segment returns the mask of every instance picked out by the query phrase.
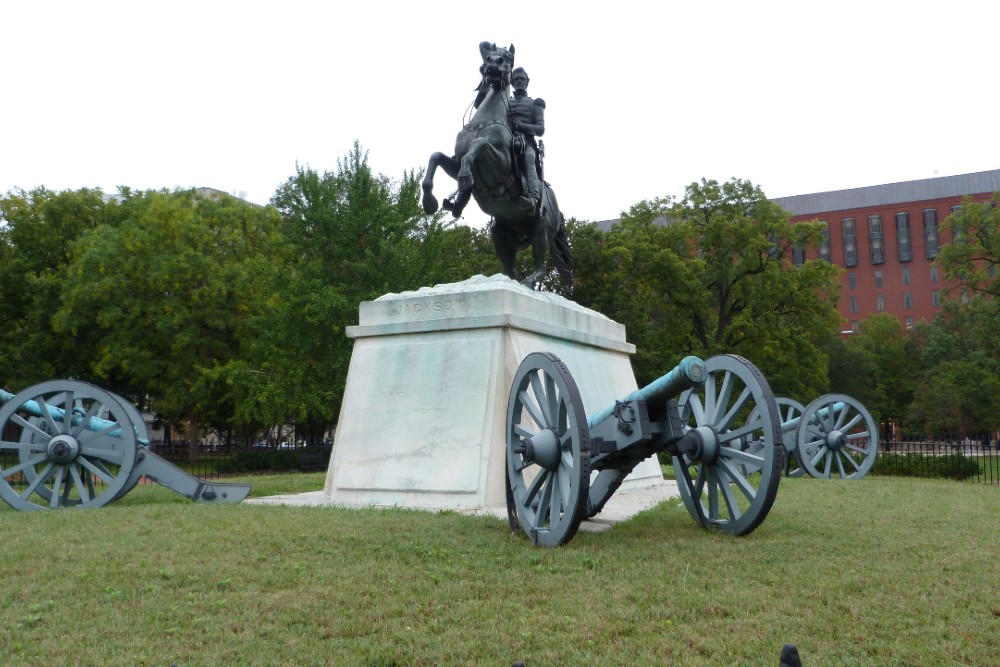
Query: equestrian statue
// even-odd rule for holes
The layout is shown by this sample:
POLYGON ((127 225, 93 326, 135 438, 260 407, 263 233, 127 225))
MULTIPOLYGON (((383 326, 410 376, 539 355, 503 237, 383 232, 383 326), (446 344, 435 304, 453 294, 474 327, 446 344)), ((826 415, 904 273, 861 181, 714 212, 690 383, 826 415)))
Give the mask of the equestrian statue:
POLYGON ((546 253, 550 254, 560 278, 567 284, 572 280, 572 258, 563 216, 559 209, 554 192, 542 177, 543 146, 535 140, 544 133, 544 101, 526 96, 529 78, 523 68, 514 69, 514 45, 505 48, 483 41, 479 46, 483 62, 480 68, 481 79, 473 105, 474 115, 458 134, 453 157, 436 151, 431 157, 422 183, 424 211, 429 215, 438 211, 438 202, 433 193, 433 179, 438 166, 457 181, 457 193, 444 200, 443 207, 457 219, 472 198, 491 219, 489 231, 504 274, 516 280, 515 259, 518 251, 528 247, 532 249, 533 271, 520 282, 531 288, 546 275, 546 253), (513 97, 509 93, 512 83, 515 90, 513 97))

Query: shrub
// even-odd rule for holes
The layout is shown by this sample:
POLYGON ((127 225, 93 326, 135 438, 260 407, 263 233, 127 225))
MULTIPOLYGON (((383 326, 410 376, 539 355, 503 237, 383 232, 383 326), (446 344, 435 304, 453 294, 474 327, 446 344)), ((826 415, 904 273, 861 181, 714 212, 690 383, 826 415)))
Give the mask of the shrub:
POLYGON ((928 478, 944 478, 956 480, 962 480, 980 475, 981 471, 980 465, 976 460, 968 458, 961 453, 955 453, 938 456, 926 456, 918 454, 894 454, 886 453, 878 456, 871 472, 876 475, 898 476, 928 478))

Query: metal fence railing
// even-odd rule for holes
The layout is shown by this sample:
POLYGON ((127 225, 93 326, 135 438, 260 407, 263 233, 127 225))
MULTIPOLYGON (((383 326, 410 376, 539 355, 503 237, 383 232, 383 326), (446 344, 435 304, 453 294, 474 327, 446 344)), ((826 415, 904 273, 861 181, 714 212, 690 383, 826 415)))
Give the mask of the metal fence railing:
POLYGON ((889 440, 880 442, 876 461, 870 474, 933 478, 944 478, 1000 486, 1000 454, 996 438, 982 437, 889 440))
POLYGON ((304 472, 325 471, 328 466, 333 445, 304 446, 204 447, 192 448, 185 444, 173 446, 153 444, 152 451, 199 478, 210 479, 262 472, 304 472))

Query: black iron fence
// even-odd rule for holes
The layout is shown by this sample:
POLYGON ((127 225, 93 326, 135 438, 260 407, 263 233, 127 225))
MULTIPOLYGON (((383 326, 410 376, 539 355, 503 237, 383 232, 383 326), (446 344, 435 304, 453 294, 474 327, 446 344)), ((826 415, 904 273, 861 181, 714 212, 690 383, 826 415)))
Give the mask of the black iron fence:
POLYGON ((895 440, 884 440, 880 442, 876 461, 869 474, 875 475, 888 475, 931 478, 943 478, 994 485, 1000 485, 1000 453, 995 433, 972 437, 946 438, 935 439, 919 438, 895 440))

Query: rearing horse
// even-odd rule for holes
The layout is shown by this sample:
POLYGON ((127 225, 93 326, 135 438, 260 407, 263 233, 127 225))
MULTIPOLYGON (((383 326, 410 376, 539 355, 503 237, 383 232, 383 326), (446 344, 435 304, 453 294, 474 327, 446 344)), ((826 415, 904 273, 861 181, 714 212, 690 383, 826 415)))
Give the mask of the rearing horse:
POLYGON ((477 109, 473 117, 458 134, 454 157, 437 152, 431 156, 422 185, 422 206, 427 215, 438 211, 438 202, 432 193, 434 176, 438 166, 458 182, 458 191, 454 201, 445 200, 444 207, 458 219, 471 197, 491 217, 490 232, 496 253, 507 276, 516 279, 515 260, 518 251, 531 246, 534 270, 520 282, 531 288, 546 275, 546 253, 550 252, 556 269, 564 282, 571 281, 572 261, 564 219, 551 188, 543 181, 541 189, 541 212, 526 210, 520 200, 523 190, 515 153, 509 103, 510 76, 514 60, 514 47, 504 48, 483 41, 480 48, 484 63, 480 69, 483 76, 476 102, 477 109))

